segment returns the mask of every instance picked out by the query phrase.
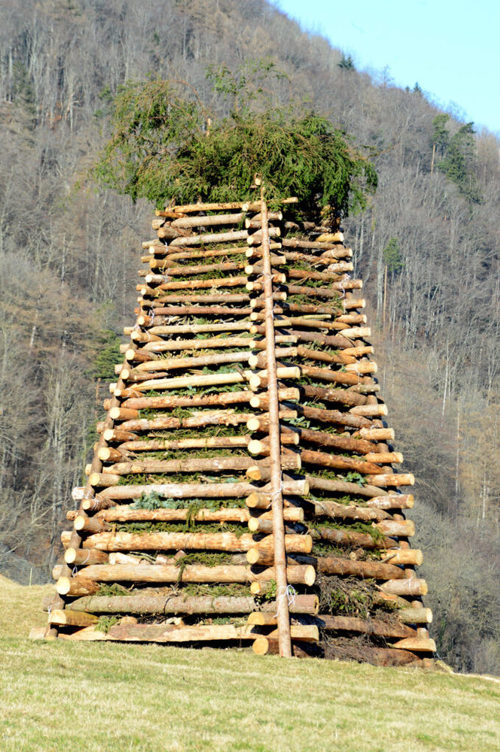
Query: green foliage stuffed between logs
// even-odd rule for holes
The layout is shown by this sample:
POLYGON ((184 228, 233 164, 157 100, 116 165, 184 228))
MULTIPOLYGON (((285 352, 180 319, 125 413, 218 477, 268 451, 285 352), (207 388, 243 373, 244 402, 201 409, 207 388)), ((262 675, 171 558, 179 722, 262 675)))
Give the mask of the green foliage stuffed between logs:
POLYGON ((113 132, 92 172, 93 178, 99 183, 135 198, 145 197, 161 207, 167 202, 224 201, 255 199, 254 180, 256 173, 262 177, 269 202, 292 195, 299 197, 302 209, 331 205, 342 215, 366 207, 368 193, 375 191, 377 180, 374 168, 343 132, 334 128, 327 119, 312 111, 296 114, 293 109, 271 108, 259 113, 234 108, 229 116, 217 120, 209 115, 196 96, 173 82, 158 79, 153 81, 125 84, 114 100, 112 119, 113 132))

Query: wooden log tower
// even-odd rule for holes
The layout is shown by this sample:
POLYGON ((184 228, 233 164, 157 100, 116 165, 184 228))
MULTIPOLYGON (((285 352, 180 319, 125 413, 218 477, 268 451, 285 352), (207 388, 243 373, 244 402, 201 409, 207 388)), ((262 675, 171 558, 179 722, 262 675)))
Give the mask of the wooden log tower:
POLYGON ((406 488, 414 483, 412 474, 396 470, 404 457, 393 448, 394 432, 385 421, 387 409, 380 393, 359 279, 351 279, 352 255, 336 222, 322 215, 298 221, 295 198, 268 209, 263 194, 259 201, 174 206, 155 213, 155 239, 144 242, 135 323, 124 330, 128 339, 110 391, 85 486, 73 489, 76 509, 67 515, 74 528, 62 534, 64 555, 55 567, 56 594, 46 605, 49 616, 45 638, 73 640, 106 640, 251 647, 256 653, 353 658, 381 665, 421 664, 436 650, 427 630, 433 614, 421 603, 428 586, 415 572, 423 553, 409 545, 415 525, 404 517, 415 501, 406 488))

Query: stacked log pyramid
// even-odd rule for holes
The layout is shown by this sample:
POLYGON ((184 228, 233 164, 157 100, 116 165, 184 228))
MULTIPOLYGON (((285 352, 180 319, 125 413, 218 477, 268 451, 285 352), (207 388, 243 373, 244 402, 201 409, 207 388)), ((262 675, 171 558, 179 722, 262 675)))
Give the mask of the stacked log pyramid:
POLYGON ((432 614, 420 601, 428 587, 414 572, 423 555, 408 544, 415 527, 403 514, 413 506, 413 496, 401 490, 413 484, 413 476, 393 469, 403 458, 390 445, 395 433, 383 422, 387 411, 379 392, 362 297, 358 297, 363 282, 350 278, 352 252, 335 223, 330 226, 320 214, 308 221, 291 221, 297 214, 296 199, 287 199, 273 212, 262 202, 178 206, 158 212, 153 222, 158 238, 145 242, 136 323, 125 332, 130 338, 110 392, 86 487, 73 490, 80 509, 69 514, 74 530, 62 533, 65 561, 54 568, 57 594, 50 604, 48 636, 74 640, 115 640, 221 646, 252 646, 256 653, 278 652, 282 634, 288 629, 292 654, 359 659, 381 664, 422 663, 436 649, 426 630, 432 614), (277 540, 283 531, 283 566, 278 570, 277 540), (279 442, 273 466, 273 425, 279 442), (279 620, 280 603, 285 610, 285 622, 279 620))

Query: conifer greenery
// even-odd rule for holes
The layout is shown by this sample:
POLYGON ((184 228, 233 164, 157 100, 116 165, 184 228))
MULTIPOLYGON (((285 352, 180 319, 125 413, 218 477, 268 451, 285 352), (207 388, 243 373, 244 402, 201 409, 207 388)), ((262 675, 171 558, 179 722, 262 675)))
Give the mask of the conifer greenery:
POLYGON ((447 176, 449 180, 457 185, 460 193, 471 203, 481 203, 482 198, 475 174, 475 157, 474 128, 472 122, 467 123, 459 128, 452 136, 446 127, 450 118, 448 114, 442 113, 433 118, 433 129, 432 142, 441 158, 436 167, 447 176))
MULTIPOLYGON (((229 115, 216 119, 205 108, 194 92, 171 81, 157 80, 124 85, 114 100, 112 118, 113 133, 93 170, 93 176, 100 184, 131 196, 135 200, 144 196, 160 207, 173 200, 177 202, 245 200, 256 196, 252 186, 256 173, 262 176, 269 201, 293 195, 298 197, 303 207, 316 204, 333 206, 342 215, 364 208, 369 194, 375 190, 377 179, 373 166, 344 133, 334 128, 327 119, 312 111, 298 114, 291 108, 270 107, 262 111, 252 111, 249 106, 234 107, 229 115)), ((219 80, 213 87, 218 93, 223 89, 219 80)))

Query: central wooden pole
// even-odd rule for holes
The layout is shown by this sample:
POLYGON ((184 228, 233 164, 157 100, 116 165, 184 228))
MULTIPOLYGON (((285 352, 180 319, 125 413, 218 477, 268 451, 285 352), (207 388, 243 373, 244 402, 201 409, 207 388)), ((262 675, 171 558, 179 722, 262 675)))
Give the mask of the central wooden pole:
POLYGON ((268 385, 269 413, 269 436, 273 532, 274 540, 274 557, 277 591, 276 599, 279 642, 279 652, 281 657, 291 657, 291 638, 287 587, 285 541, 283 510, 280 430, 279 417, 279 401, 275 352, 275 343, 273 290, 268 221, 268 211, 262 189, 261 198, 262 247, 265 327, 268 385))

